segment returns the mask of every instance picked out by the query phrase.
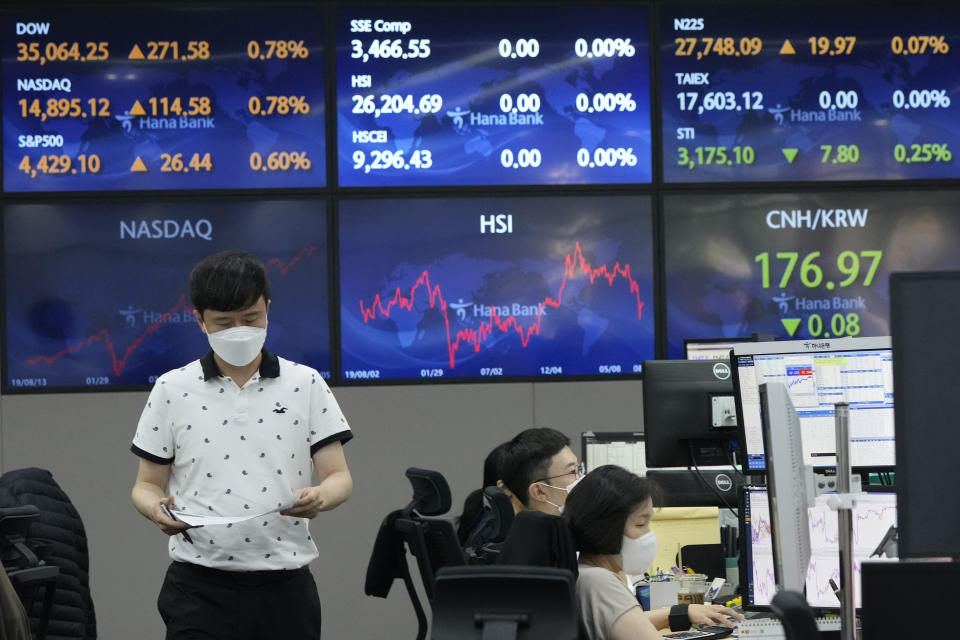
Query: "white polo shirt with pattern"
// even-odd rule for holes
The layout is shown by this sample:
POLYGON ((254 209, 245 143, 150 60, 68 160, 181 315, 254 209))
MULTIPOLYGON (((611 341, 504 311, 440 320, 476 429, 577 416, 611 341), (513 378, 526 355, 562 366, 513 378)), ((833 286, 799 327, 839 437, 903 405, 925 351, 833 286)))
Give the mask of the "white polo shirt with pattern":
MULTIPOLYGON (((264 350, 259 370, 241 387, 221 373, 210 350, 203 358, 161 376, 153 388, 140 419, 131 449, 135 455, 155 463, 172 465, 167 493, 174 496, 175 508, 190 513, 226 516, 265 512, 290 500, 295 491, 312 485, 312 454, 329 443, 349 441, 353 435, 330 389, 315 369, 279 357, 264 350)), ((169 538, 170 559, 219 569, 239 571, 292 569, 305 566, 319 555, 309 529, 309 519, 272 514, 234 524, 205 526, 188 530, 192 545, 180 534, 169 538)))

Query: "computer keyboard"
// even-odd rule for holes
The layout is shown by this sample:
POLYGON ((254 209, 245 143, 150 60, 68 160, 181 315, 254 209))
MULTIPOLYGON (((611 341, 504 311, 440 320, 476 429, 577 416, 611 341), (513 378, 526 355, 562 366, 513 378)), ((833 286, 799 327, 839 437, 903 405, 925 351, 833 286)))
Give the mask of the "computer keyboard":
POLYGON ((681 631, 663 636, 667 638, 682 640, 706 640, 723 638, 732 634, 735 629, 722 625, 715 625, 711 626, 703 627, 695 630, 681 631))

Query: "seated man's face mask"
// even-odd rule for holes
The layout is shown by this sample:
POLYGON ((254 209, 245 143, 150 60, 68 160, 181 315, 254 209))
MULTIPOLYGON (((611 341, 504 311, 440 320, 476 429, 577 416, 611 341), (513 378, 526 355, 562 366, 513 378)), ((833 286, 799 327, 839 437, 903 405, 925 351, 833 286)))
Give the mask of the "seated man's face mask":
MULTIPOLYGON (((558 487, 545 482, 541 483, 547 486, 559 490, 567 492, 568 495, 578 483, 582 481, 585 476, 581 475, 578 470, 576 474, 576 479, 565 487, 558 487)), ((549 501, 545 500, 549 504, 554 507, 562 514, 564 509, 564 505, 559 505, 549 501)))

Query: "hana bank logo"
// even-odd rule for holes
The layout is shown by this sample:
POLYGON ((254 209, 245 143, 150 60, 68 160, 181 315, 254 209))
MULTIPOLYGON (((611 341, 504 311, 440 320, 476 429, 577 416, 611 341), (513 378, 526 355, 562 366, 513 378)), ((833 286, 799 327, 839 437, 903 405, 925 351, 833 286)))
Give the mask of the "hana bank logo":
POLYGON ((510 317, 541 317, 547 315, 547 310, 540 305, 526 305, 518 303, 513 303, 501 305, 485 305, 472 302, 466 302, 460 297, 456 303, 451 302, 446 305, 455 311, 457 319, 462 322, 466 321, 468 317, 479 318, 490 318, 495 314, 502 319, 510 317))
POLYGON ((132 132, 132 120, 134 116, 129 114, 129 110, 126 110, 123 115, 117 114, 115 116, 116 120, 120 122, 123 130, 125 134, 130 135, 132 132))
POLYGON ((458 131, 462 131, 465 125, 464 121, 464 117, 469 115, 472 112, 468 109, 465 110, 458 107, 451 111, 447 111, 446 115, 451 118, 454 126, 458 131))
POLYGON ((783 114, 790 110, 789 106, 785 107, 781 107, 780 103, 777 103, 776 107, 771 107, 767 109, 768 113, 773 115, 777 125, 781 126, 784 125, 784 116, 783 114))

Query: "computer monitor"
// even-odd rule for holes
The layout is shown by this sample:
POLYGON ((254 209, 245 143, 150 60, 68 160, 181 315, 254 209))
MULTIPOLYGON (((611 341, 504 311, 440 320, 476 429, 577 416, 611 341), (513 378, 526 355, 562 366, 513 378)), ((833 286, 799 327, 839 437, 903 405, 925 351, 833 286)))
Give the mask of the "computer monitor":
POLYGON ((639 476, 645 476, 647 472, 646 463, 644 437, 644 433, 631 431, 615 432, 602 432, 586 431, 581 434, 581 443, 582 459, 587 473, 600 466, 611 464, 620 466, 639 476))
POLYGON ((723 361, 701 360, 649 360, 643 363, 643 409, 647 467, 681 467, 730 464, 731 456, 730 446, 735 446, 736 426, 730 364, 723 361))
POLYGON ((751 338, 743 337, 745 338, 694 338, 684 340, 684 358, 688 360, 729 360, 731 351, 735 345, 745 342, 750 342, 751 338))
MULTIPOLYGON (((767 488, 746 485, 742 491, 740 515, 741 543, 740 581, 742 586, 744 608, 748 610, 767 610, 776 592, 770 507, 767 488)), ((806 577, 806 599, 812 607, 823 609, 839 609, 840 603, 828 582, 831 578, 839 585, 838 527, 837 514, 827 506, 828 494, 819 496, 808 511, 811 554, 806 577)), ((854 528, 853 542, 854 546, 855 606, 861 607, 860 564, 866 560, 887 562, 891 560, 870 557, 891 526, 897 523, 896 495, 892 493, 867 493, 859 495, 853 516, 854 528)))
POLYGON ((960 511, 944 506, 944 492, 953 488, 945 474, 957 464, 960 434, 957 428, 957 349, 953 340, 960 322, 960 272, 894 273, 890 279, 890 313, 894 357, 893 376, 897 395, 896 422, 897 493, 903 508, 900 515, 899 550, 903 558, 934 557, 960 558, 960 511))
POLYGON ((759 387, 766 382, 783 382, 786 386, 800 419, 805 464, 819 468, 836 466, 834 406, 838 401, 850 404, 850 460, 854 468, 890 468, 895 464, 892 351, 890 337, 874 337, 746 343, 734 346, 732 362, 737 418, 742 443, 744 470, 749 473, 767 472, 762 433, 759 387))
POLYGON ((729 466, 725 470, 709 469, 692 470, 688 469, 654 469, 647 472, 647 477, 656 485, 660 498, 658 506, 671 507, 683 507, 714 506, 734 509, 737 505, 739 489, 742 485, 742 476, 729 466))

